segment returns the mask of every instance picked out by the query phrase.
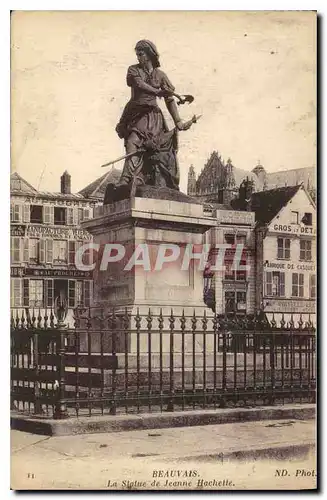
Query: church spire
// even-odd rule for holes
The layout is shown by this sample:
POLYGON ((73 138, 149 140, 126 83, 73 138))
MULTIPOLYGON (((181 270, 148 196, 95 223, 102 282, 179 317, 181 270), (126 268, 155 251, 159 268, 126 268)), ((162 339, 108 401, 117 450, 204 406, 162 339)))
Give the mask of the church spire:
POLYGON ((188 175, 187 194, 191 196, 196 195, 196 178, 195 171, 193 165, 191 165, 189 169, 188 175))

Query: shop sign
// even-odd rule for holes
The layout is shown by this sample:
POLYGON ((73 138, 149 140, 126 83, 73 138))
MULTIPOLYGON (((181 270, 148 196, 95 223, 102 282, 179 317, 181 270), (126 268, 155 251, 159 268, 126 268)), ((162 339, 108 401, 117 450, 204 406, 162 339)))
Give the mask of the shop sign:
POLYGON ((269 232, 287 233, 291 234, 306 235, 315 235, 316 233, 316 228, 312 226, 301 225, 297 224, 281 224, 275 223, 269 227, 269 232))
POLYGON ((10 230, 11 237, 12 236, 24 237, 25 236, 26 226, 24 225, 11 225, 10 230))
POLYGON ((26 268, 25 273, 26 276, 48 277, 51 278, 61 277, 68 278, 85 278, 92 279, 92 271, 84 271, 76 269, 44 269, 26 268))
POLYGON ((284 300, 272 299, 266 299, 264 302, 264 311, 268 312, 283 313, 316 313, 316 304, 314 300, 294 300, 288 299, 284 300))
POLYGON ((27 236, 35 238, 47 237, 52 238, 65 239, 82 240, 86 240, 90 241, 91 237, 89 233, 83 230, 79 229, 66 228, 58 227, 59 228, 54 227, 50 227, 35 225, 31 225, 27 227, 27 236))
POLYGON ((264 264, 264 268, 269 271, 270 270, 278 270, 283 271, 287 270, 296 271, 305 271, 316 272, 316 265, 312 263, 308 263, 300 262, 296 263, 292 262, 285 261, 287 262, 275 261, 266 261, 264 264))
POLYGON ((219 210, 218 208, 217 212, 217 216, 216 214, 217 219, 220 223, 239 224, 250 225, 254 224, 254 213, 252 212, 239 211, 225 210, 219 210))
POLYGON ((20 277, 24 276, 25 272, 25 269, 21 267, 11 267, 10 277, 20 277))

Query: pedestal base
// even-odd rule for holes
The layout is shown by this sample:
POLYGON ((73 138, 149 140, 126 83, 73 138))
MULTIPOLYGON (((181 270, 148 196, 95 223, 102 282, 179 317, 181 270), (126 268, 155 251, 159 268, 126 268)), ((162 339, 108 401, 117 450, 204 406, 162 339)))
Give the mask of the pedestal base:
MULTIPOLYGON (((98 259, 94 274, 94 295, 95 303, 108 309, 114 308, 117 314, 128 312, 134 319, 138 314, 141 318, 140 329, 144 331, 148 328, 147 317, 150 311, 152 318, 152 331, 159 329, 159 315, 163 315, 162 329, 167 332, 171 327, 171 317, 175 318, 174 331, 181 329, 181 320, 183 312, 187 322, 186 328, 190 329, 193 314, 200 322, 206 313, 207 319, 214 314, 206 306, 203 300, 203 272, 206 256, 206 250, 203 246, 205 232, 215 225, 215 218, 204 215, 202 205, 168 200, 144 198, 136 198, 132 200, 126 200, 96 208, 95 218, 84 223, 83 227, 93 235, 94 243, 99 245, 98 259), (110 244, 119 244, 123 257, 113 262, 110 244), (104 265, 103 255, 107 258, 108 266, 104 265), (196 258, 192 260, 192 254, 197 254, 196 258)), ((130 352, 136 352, 134 334, 131 334, 130 352)), ((144 353, 147 349, 147 342, 142 340, 141 348, 144 353)), ((135 328, 135 324, 130 327, 135 328)))

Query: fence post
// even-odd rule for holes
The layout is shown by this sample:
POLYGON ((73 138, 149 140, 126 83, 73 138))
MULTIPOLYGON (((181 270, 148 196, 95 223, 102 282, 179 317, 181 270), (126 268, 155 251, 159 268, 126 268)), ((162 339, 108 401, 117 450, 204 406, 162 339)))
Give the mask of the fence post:
POLYGON ((39 368, 39 352, 38 337, 39 333, 38 332, 33 334, 32 340, 33 346, 33 360, 35 377, 34 384, 34 395, 35 401, 34 412, 35 414, 39 414, 43 411, 41 410, 40 395, 40 391, 39 368))
POLYGON ((58 361, 58 369, 59 376, 58 398, 55 406, 54 417, 56 419, 63 419, 68 418, 67 406, 65 400, 65 333, 66 325, 59 324, 57 325, 58 331, 58 335, 57 342, 59 339, 59 350, 57 351, 58 361))
POLYGON ((276 351, 275 334, 271 333, 269 337, 270 344, 269 346, 270 364, 271 386, 271 391, 269 397, 269 403, 272 405, 276 404, 275 403, 275 361, 276 351))
POLYGON ((59 376, 58 397, 55 406, 54 419, 63 419, 68 418, 67 406, 65 399, 65 332, 67 327, 64 321, 66 317, 68 308, 65 300, 60 300, 58 296, 55 302, 55 308, 56 306, 55 315, 58 322, 56 328, 58 333, 57 338, 57 343, 59 340, 59 350, 57 347, 57 357, 58 361, 57 368, 59 376))
POLYGON ((169 339, 170 337, 169 359, 170 357, 169 366, 170 364, 169 371, 169 377, 170 381, 169 386, 170 386, 169 393, 169 398, 167 408, 167 412, 174 412, 174 332, 175 318, 173 314, 173 310, 171 308, 171 314, 169 318, 170 330, 169 339))

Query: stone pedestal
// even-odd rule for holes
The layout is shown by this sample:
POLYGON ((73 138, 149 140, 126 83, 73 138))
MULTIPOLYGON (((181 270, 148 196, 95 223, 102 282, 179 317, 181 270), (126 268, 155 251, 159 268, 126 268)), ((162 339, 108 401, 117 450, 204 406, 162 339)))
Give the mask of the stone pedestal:
MULTIPOLYGON (((137 197, 132 200, 128 199, 95 208, 95 218, 84 223, 82 227, 93 235, 93 242, 100 245, 96 267, 94 271, 94 300, 96 304, 110 308, 114 307, 117 313, 127 310, 133 317, 138 312, 143 317, 141 329, 146 328, 145 317, 150 309, 153 316, 159 315, 161 310, 164 317, 164 329, 169 330, 169 317, 172 311, 176 318, 180 318, 183 312, 190 319, 194 312, 198 318, 198 325, 205 312, 208 318, 212 316, 212 311, 205 306, 203 299, 203 269, 199 269, 199 259, 191 260, 190 265, 182 269, 182 263, 189 244, 193 244, 193 252, 203 252, 204 233, 215 225, 215 218, 204 215, 202 205, 175 201, 137 197), (179 258, 173 262, 164 263, 160 270, 156 264, 159 248, 165 244, 173 244, 179 247, 179 258), (123 245, 125 256, 117 262, 109 262, 108 266, 104 265, 102 253, 110 250, 108 244, 118 244, 123 245), (134 265, 130 265, 134 255, 134 265)), ((180 329, 180 320, 175 321, 175 329, 180 329)), ((171 250, 166 246, 165 254, 170 256, 171 250)), ((157 330, 155 317, 151 329, 157 330)), ((117 251, 112 250, 112 256, 117 251)))

